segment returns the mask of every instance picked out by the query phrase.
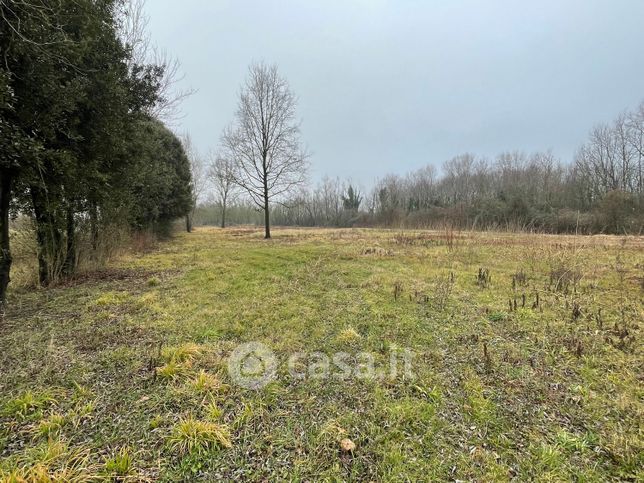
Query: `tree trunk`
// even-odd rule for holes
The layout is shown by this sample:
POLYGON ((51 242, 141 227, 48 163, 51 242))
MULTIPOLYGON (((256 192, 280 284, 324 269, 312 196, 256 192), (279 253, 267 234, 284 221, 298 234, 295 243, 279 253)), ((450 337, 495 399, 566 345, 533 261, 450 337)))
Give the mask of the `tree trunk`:
POLYGON ((12 262, 12 258, 10 249, 9 226, 9 208, 11 197, 12 180, 13 176, 8 170, 2 172, 0 176, 0 321, 4 316, 6 305, 6 298, 8 285, 10 281, 10 270, 12 262))
POLYGON ((226 222, 225 224, 226 218, 226 213, 227 203, 226 196, 224 196, 222 204, 222 218, 221 227, 222 229, 226 227, 226 222))
POLYGON ((192 232, 192 217, 190 213, 186 214, 186 230, 189 234, 190 233, 192 232))
POLYGON ((265 150, 263 158, 263 183, 264 205, 265 231, 265 239, 271 239, 270 228, 269 198, 268 182, 267 175, 268 177, 267 168, 267 155, 265 150))
POLYGON ((264 203, 264 207, 265 229, 265 239, 269 239, 271 238, 270 227, 270 221, 269 204, 267 190, 265 190, 264 203))
POLYGON ((89 212, 90 220, 90 228, 91 244, 92 248, 93 256, 95 256, 98 249, 99 228, 98 225, 98 211, 97 206, 95 202, 91 202, 90 207, 90 214, 89 212))
POLYGON ((75 218, 73 208, 71 204, 67 207, 66 218, 66 236, 67 238, 65 258, 63 265, 63 274, 66 276, 70 276, 74 274, 77 266, 76 245, 76 233, 75 218))
POLYGON ((30 188, 33 205, 36 224, 36 231, 38 247, 39 283, 43 286, 49 285, 60 272, 60 262, 62 250, 62 236, 59 228, 56 222, 56 216, 48 205, 47 195, 38 187, 33 186, 30 188))

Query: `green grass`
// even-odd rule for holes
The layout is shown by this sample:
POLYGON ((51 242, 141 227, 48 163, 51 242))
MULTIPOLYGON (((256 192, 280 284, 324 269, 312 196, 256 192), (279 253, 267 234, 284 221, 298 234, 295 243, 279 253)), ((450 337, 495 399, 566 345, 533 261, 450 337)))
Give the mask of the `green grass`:
POLYGON ((260 229, 203 229, 179 235, 152 251, 122 257, 98 277, 43 290, 23 289, 12 291, 9 316, 0 330, 0 479, 58 479, 205 480, 475 480, 479 481, 642 480, 644 476, 642 319, 644 315, 644 240, 640 237, 579 237, 470 233, 457 235, 454 245, 445 233, 374 230, 275 230, 273 241, 263 241, 260 229), (330 357, 344 352, 353 368, 361 352, 370 353, 376 368, 388 368, 391 350, 411 350, 413 377, 359 378, 355 377, 299 378, 289 372, 286 361, 294 352, 310 353, 298 362, 317 361, 314 351, 330 357), (273 350, 279 361, 276 379, 258 391, 237 386, 227 371, 228 354, 245 342, 261 342, 273 350), (490 271, 485 283, 477 279, 480 267, 490 271), (349 439, 356 447, 343 452, 340 443, 349 439))

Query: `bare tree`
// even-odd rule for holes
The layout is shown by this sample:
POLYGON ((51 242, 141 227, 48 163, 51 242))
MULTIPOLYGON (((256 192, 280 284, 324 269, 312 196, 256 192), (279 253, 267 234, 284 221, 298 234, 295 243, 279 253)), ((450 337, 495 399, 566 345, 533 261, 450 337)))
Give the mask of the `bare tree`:
POLYGON ((236 168, 234 163, 231 159, 220 156, 215 156, 215 159, 210 166, 208 174, 213 186, 217 202, 221 205, 221 227, 225 229, 226 223, 226 212, 228 205, 234 198, 238 187, 235 182, 235 172, 236 168))
POLYGON ((182 117, 180 107, 183 101, 197 91, 191 88, 181 88, 180 85, 184 78, 179 60, 171 56, 165 51, 157 49, 152 43, 149 31, 149 17, 145 10, 146 0, 125 0, 121 6, 120 16, 121 22, 121 38, 131 51, 129 68, 134 73, 140 72, 139 67, 148 64, 158 67, 162 73, 159 79, 159 88, 157 102, 149 108, 148 113, 152 116, 170 123, 182 117))
POLYGON ((130 62, 130 68, 134 63, 143 64, 149 57, 149 52, 151 41, 149 30, 149 18, 145 11, 145 6, 146 0, 126 0, 120 6, 120 32, 123 43, 129 47, 131 51, 130 62))
POLYGON ((415 171, 407 176, 405 182, 407 188, 409 200, 407 206, 412 210, 427 209, 431 204, 433 199, 436 195, 435 185, 437 176, 435 167, 431 165, 428 165, 415 171))
POLYGON ((181 136, 185 151, 190 163, 192 189, 191 210, 186 216, 186 229, 189 234, 192 230, 193 226, 194 214, 198 203, 207 189, 208 177, 207 167, 202 157, 195 147, 189 134, 181 136))
POLYGON ((636 166, 635 169, 635 182, 636 190, 640 195, 644 193, 644 108, 644 102, 642 102, 637 109, 628 115, 628 121, 630 136, 630 143, 633 147, 636 166))
POLYGON ((583 178, 588 180, 587 185, 590 190, 591 199, 597 201, 610 191, 617 190, 641 194, 642 190, 642 143, 644 128, 644 122, 642 116, 642 106, 640 110, 620 115, 613 123, 599 125, 591 131, 589 139, 579 150, 576 157, 576 167, 583 178))
POLYGON ((188 98, 198 91, 190 87, 186 88, 179 87, 185 76, 181 71, 181 64, 177 58, 171 56, 165 51, 153 49, 153 55, 151 63, 162 68, 163 74, 160 80, 159 96, 157 101, 150 111, 151 116, 161 119, 170 124, 174 123, 183 117, 181 110, 181 104, 188 98))
POLYGON ((301 146, 299 125, 295 120, 296 98, 285 79, 280 76, 276 66, 269 66, 262 63, 250 65, 249 75, 240 95, 235 123, 224 131, 222 143, 227 155, 235 162, 235 182, 247 192, 251 200, 264 212, 265 230, 265 238, 270 238, 270 202, 281 202, 285 194, 305 181, 307 165, 307 154, 301 146))
POLYGON ((326 175, 314 193, 323 221, 323 225, 328 226, 336 226, 339 222, 340 216, 342 212, 342 202, 341 198, 343 193, 343 188, 339 178, 330 178, 326 175))

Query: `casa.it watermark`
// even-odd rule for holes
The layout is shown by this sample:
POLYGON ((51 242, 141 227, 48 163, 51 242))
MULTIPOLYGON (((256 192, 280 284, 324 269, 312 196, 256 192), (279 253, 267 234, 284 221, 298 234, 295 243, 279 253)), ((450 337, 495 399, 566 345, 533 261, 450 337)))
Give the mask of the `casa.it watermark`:
POLYGON ((228 371, 232 381, 237 385, 249 389, 260 389, 278 378, 281 368, 286 368, 286 373, 295 380, 335 379, 344 380, 354 379, 375 380, 403 378, 411 380, 414 376, 412 370, 412 352, 408 349, 392 348, 384 360, 369 352, 337 352, 333 353, 317 352, 296 352, 280 359, 268 346, 259 342, 250 342, 237 346, 231 353, 228 360, 228 371))

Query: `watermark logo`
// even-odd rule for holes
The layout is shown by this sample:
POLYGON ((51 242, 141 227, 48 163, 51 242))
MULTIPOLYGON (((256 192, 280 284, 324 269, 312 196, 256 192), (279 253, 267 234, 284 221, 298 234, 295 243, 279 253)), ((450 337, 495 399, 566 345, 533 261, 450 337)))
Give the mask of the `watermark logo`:
POLYGON ((256 342, 251 342, 237 346, 228 359, 228 371, 231 378, 234 383, 242 387, 249 389, 260 389, 276 378, 278 362, 272 350, 262 343, 256 342))
POLYGON ((412 352, 408 349, 391 349, 387 358, 368 352, 349 353, 341 352, 330 354, 322 352, 296 352, 280 361, 272 350, 264 344, 257 342, 251 342, 237 346, 228 359, 228 371, 233 383, 248 389, 261 389, 278 377, 278 369, 281 363, 293 380, 308 380, 333 378, 343 380, 354 379, 388 379, 392 380, 397 378, 412 379, 412 352))

